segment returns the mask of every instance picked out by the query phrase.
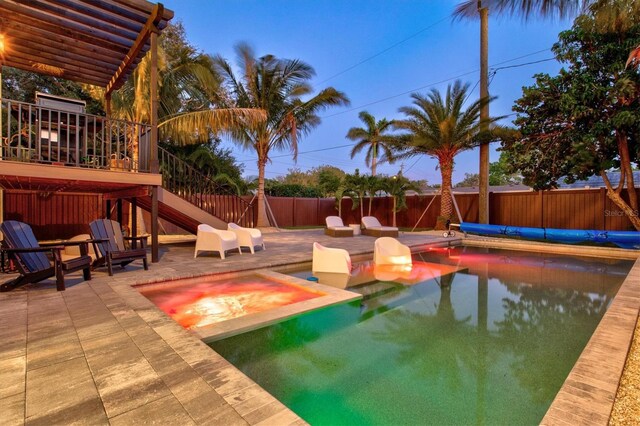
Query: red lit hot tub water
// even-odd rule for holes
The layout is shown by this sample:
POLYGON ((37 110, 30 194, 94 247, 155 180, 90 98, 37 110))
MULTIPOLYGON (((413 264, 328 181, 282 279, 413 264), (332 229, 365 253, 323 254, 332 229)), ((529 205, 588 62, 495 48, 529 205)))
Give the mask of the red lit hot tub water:
POLYGON ((256 276, 249 277, 215 280, 211 277, 203 277, 199 279, 182 280, 160 289, 147 289, 139 288, 140 292, 181 325, 188 329, 202 327, 223 321, 315 298, 324 295, 297 286, 283 283, 256 276))

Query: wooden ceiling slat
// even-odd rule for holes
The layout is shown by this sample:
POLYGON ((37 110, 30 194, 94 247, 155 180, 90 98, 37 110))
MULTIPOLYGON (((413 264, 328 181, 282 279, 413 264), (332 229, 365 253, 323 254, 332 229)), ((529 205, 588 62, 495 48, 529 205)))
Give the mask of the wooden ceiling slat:
MULTIPOLYGON (((147 16, 151 13, 155 5, 154 3, 149 2, 145 0, 114 0, 115 3, 118 3, 140 11, 145 13, 147 16)), ((167 21, 173 18, 174 14, 171 10, 165 8, 161 17, 163 20, 167 21)))
POLYGON ((142 25, 145 23, 148 16, 148 12, 144 12, 124 5, 120 5, 112 1, 106 0, 73 0, 78 2, 88 4, 92 7, 118 15, 139 23, 142 25))
POLYGON ((68 45, 61 52, 59 43, 46 38, 39 37, 32 35, 27 39, 22 32, 11 29, 7 29, 5 36, 11 39, 19 40, 22 43, 11 43, 11 50, 22 50, 17 46, 28 46, 37 49, 42 49, 46 52, 55 52, 55 54, 85 63, 90 63, 104 68, 114 72, 117 68, 112 62, 108 61, 109 57, 102 55, 96 55, 90 59, 83 55, 82 50, 68 45))
POLYGON ((18 14, 14 12, 1 9, 2 2, 6 0, 0 0, 0 13, 0 17, 6 17, 6 21, 10 22, 13 21, 20 22, 28 27, 37 28, 53 36, 62 36, 69 40, 76 40, 90 46, 101 47, 120 55, 126 54, 127 49, 119 44, 112 43, 106 40, 101 40, 78 33, 66 28, 58 26, 35 19, 25 15, 18 14))
POLYGON ((107 83, 104 80, 82 74, 79 75, 73 72, 63 70, 63 74, 59 75, 39 69, 34 69, 33 65, 30 61, 14 58, 6 58, 4 64, 6 66, 21 69, 27 71, 58 77, 71 80, 82 83, 90 84, 102 87, 105 87, 107 83))
MULTIPOLYGON (((101 58, 108 58, 112 63, 114 55, 120 55, 124 53, 119 50, 115 51, 101 46, 93 45, 65 36, 51 33, 45 30, 17 21, 5 21, 5 26, 7 29, 7 37, 13 37, 17 33, 23 34, 19 37, 22 42, 30 42, 32 38, 34 41, 48 40, 58 45, 61 50, 72 50, 76 53, 85 55, 89 59, 98 56, 101 58)), ((9 38, 6 43, 9 50, 12 49, 13 41, 9 38)))
MULTIPOLYGON (((110 79, 111 73, 107 70, 100 71, 92 70, 68 63, 49 59, 40 55, 37 62, 20 58, 7 58, 7 63, 13 60, 21 60, 24 65, 31 65, 34 72, 38 72, 42 69, 37 64, 41 64, 58 68, 63 71, 64 74, 71 73, 78 75, 85 75, 90 78, 94 78, 99 80, 110 79)), ((50 74, 56 76, 55 71, 50 74)), ((62 74, 59 76, 65 78, 62 74)))
POLYGON ((144 23, 147 16, 139 15, 132 19, 128 16, 121 14, 112 12, 96 5, 96 1, 92 1, 86 5, 83 1, 74 0, 56 0, 56 3, 80 13, 91 16, 100 16, 102 21, 127 29, 138 34, 144 23))
MULTIPOLYGON (((53 19, 64 19, 70 22, 83 25, 94 30, 99 30, 108 34, 112 34, 120 36, 128 40, 137 35, 142 27, 139 25, 135 25, 133 30, 129 28, 130 23, 108 19, 115 22, 105 22, 104 18, 108 18, 102 14, 101 19, 97 19, 90 15, 76 11, 67 6, 61 7, 44 1, 36 0, 13 0, 26 5, 34 10, 43 12, 45 16, 49 16, 53 19)), ((64 1, 56 1, 56 3, 63 5, 64 1)), ((89 9, 90 14, 93 10, 85 7, 84 10, 89 9)))
POLYGON ((80 60, 71 57, 74 55, 64 52, 60 52, 59 50, 35 43, 30 44, 33 48, 22 45, 17 45, 13 47, 12 51, 34 57, 38 55, 50 61, 60 64, 58 67, 62 68, 63 67, 67 68, 68 65, 74 66, 78 69, 85 69, 97 72, 101 74, 110 75, 115 71, 110 63, 108 66, 98 64, 95 62, 84 62, 84 58, 80 60))
POLYGON ((10 20, 15 15, 20 15, 29 17, 34 20, 39 21, 39 26, 43 26, 43 24, 49 24, 51 32, 56 33, 62 32, 67 33, 73 32, 73 36, 92 44, 96 44, 106 42, 125 47, 129 46, 130 40, 126 37, 116 34, 107 32, 63 18, 29 7, 17 3, 13 0, 1 0, 0 5, 6 10, 10 20))

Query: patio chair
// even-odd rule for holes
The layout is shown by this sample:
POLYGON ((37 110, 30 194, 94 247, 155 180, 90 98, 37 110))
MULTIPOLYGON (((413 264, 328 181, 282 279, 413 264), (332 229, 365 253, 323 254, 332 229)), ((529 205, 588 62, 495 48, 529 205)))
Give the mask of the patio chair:
POLYGON ((229 250, 237 249, 240 254, 242 254, 236 235, 234 232, 226 230, 219 230, 205 224, 198 225, 197 237, 194 254, 195 259, 201 251, 216 251, 220 253, 221 259, 225 259, 225 252, 229 250))
POLYGON ((394 227, 382 226, 378 219, 372 216, 366 216, 361 219, 362 228, 362 234, 375 237, 392 237, 394 238, 398 237, 398 228, 394 227))
POLYGON ((329 216, 325 218, 326 223, 325 234, 334 237, 351 237, 354 235, 354 231, 352 227, 345 226, 342 220, 339 216, 329 216))
POLYGON ((243 247, 248 247, 253 255, 255 253, 254 248, 258 246, 265 250, 265 246, 264 244, 262 235, 260 230, 253 228, 248 228, 242 227, 234 223, 228 223, 228 230, 232 232, 236 235, 238 241, 238 245, 242 248, 243 247))
POLYGON ((351 275, 351 261, 349 253, 343 249, 325 247, 314 241, 313 246, 312 271, 314 274, 318 272, 323 273, 338 273, 351 275))
POLYGON ((7 291, 28 283, 34 283, 55 276, 56 280, 56 287, 58 291, 65 290, 65 275, 82 269, 85 280, 91 280, 91 258, 87 255, 88 245, 87 241, 80 241, 45 244, 39 244, 34 235, 30 226, 21 222, 10 220, 0 224, 0 231, 4 234, 3 250, 15 264, 20 274, 18 278, 0 285, 0 291, 7 291), (81 256, 62 261, 61 252, 67 245, 79 245, 81 256), (53 260, 53 266, 47 256, 45 252, 51 252, 53 260))
POLYGON ((109 275, 113 276, 113 265, 118 264, 123 268, 130 263, 136 260, 142 260, 144 269, 148 271, 147 254, 145 248, 140 248, 130 249, 125 246, 125 240, 132 241, 145 241, 148 236, 134 237, 124 237, 119 223, 115 221, 107 219, 99 219, 90 223, 90 230, 93 241, 95 253, 97 257, 93 264, 94 267, 107 266, 109 275))
POLYGON ((412 262, 411 251, 409 247, 401 243, 394 238, 388 237, 377 238, 374 244, 374 265, 411 265, 412 262))

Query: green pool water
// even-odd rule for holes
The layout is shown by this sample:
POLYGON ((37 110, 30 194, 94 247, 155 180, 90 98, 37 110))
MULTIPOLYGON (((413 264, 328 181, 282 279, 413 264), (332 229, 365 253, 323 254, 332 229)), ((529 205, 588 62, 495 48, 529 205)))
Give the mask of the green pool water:
POLYGON ((316 311, 261 329, 209 344, 214 349, 312 425, 519 424, 536 424, 540 421, 606 310, 631 266, 631 261, 584 259, 472 248, 467 247, 439 253, 422 253, 413 258, 425 261, 458 265, 468 270, 407 286, 390 282, 374 282, 351 289, 366 295, 362 301, 316 311))

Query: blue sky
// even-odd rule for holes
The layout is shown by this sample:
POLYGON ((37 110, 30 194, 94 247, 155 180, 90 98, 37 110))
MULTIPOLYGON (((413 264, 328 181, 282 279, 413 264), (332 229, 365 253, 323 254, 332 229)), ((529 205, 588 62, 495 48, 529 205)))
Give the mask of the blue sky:
MULTIPOLYGON (((165 6, 175 11, 175 19, 183 22, 190 42, 205 53, 220 54, 235 64, 234 45, 242 40, 252 45, 257 55, 272 54, 278 57, 301 59, 314 67, 317 75, 312 82, 316 90, 330 86, 346 93, 352 102, 350 107, 334 108, 321 113, 322 124, 299 143, 300 155, 295 165, 289 152, 272 152, 273 162, 267 165, 266 177, 271 178, 286 174, 288 169, 295 167, 305 170, 325 164, 335 165, 350 173, 357 169, 369 173, 362 156, 350 158, 350 147, 327 149, 352 144, 345 136, 349 128, 362 125, 358 117, 360 111, 367 110, 377 118, 401 118, 397 108, 411 104, 409 93, 417 91, 423 93, 434 88, 444 91, 457 77, 475 87, 473 97, 479 96, 479 21, 452 21, 451 14, 458 0, 217 0, 165 0, 165 6)), ((517 18, 491 16, 489 26, 489 70, 498 68, 490 86, 490 94, 499 97, 491 106, 491 115, 508 115, 523 86, 532 84, 534 73, 544 72, 555 74, 561 67, 556 61, 549 61, 511 68, 500 68, 553 58, 550 50, 559 32, 570 27, 571 21, 552 22, 533 19, 526 23, 517 18)), ((440 183, 437 161, 424 157, 416 158, 404 162, 404 174, 412 179, 426 179, 430 183, 440 183)), ((453 183, 463 179, 465 173, 478 173, 478 154, 476 149, 457 156, 453 183)), ((256 156, 250 151, 244 151, 227 141, 239 161, 245 164, 245 175, 257 175, 256 156)), ((397 163, 380 165, 378 173, 396 174, 401 165, 397 163)), ((490 161, 496 161, 499 155, 493 148, 490 161)))

